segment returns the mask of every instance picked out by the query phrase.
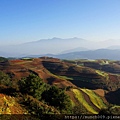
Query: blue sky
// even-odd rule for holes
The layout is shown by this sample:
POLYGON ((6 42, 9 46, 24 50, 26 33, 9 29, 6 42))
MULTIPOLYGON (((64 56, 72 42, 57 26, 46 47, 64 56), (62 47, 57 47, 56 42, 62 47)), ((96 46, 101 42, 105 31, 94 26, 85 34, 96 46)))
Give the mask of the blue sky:
POLYGON ((62 38, 66 38, 77 37, 95 41, 111 39, 120 39, 120 0, 0 0, 0 43, 1 45, 8 44, 13 44, 22 43, 26 42, 39 40, 44 38, 44 39, 56 37, 62 38))

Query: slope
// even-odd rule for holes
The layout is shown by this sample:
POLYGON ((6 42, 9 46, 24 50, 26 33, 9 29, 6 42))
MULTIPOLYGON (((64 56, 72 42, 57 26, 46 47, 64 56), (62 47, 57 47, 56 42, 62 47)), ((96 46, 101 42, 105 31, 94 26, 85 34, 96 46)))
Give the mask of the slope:
MULTIPOLYGON (((101 109, 106 107, 108 103, 107 102, 105 98, 104 94, 100 94, 96 89, 100 89, 100 87, 105 94, 106 91, 107 90, 112 91, 118 89, 114 87, 116 86, 116 85, 119 81, 119 76, 115 75, 91 68, 74 64, 67 61, 63 61, 55 58, 45 57, 41 57, 43 58, 23 59, 9 60, 8 63, 10 63, 5 65, 1 64, 0 66, 0 70, 6 73, 10 77, 14 88, 16 84, 21 78, 26 77, 32 73, 38 76, 43 79, 43 81, 51 85, 55 85, 64 90, 70 97, 72 105, 74 109, 74 113, 78 112, 83 114, 86 113, 98 114, 98 113, 101 109), (115 80, 115 81, 112 80, 116 79, 115 80), (95 90, 90 90, 93 89, 95 90)), ((44 105, 44 103, 33 99, 34 98, 29 97, 30 99, 35 101, 39 104, 49 108, 53 109, 49 106, 44 105)))

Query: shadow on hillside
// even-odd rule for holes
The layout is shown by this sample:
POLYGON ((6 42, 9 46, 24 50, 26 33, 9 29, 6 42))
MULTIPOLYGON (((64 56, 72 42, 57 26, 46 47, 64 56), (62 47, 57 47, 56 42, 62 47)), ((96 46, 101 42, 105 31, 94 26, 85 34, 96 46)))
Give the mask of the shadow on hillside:
POLYGON ((16 89, 15 88, 11 88, 3 86, 0 86, 0 93, 2 93, 8 95, 14 96, 14 93, 16 93, 16 89))
POLYGON ((97 85, 93 84, 89 82, 82 81, 78 80, 72 80, 69 82, 71 82, 78 87, 83 88, 92 89, 95 90, 93 89, 98 89, 97 85))
POLYGON ((119 89, 115 91, 112 91, 106 94, 105 97, 108 102, 112 104, 120 105, 120 89, 119 89))
POLYGON ((51 77, 47 79, 48 83, 48 84, 52 85, 52 84, 55 80, 55 78, 51 77))

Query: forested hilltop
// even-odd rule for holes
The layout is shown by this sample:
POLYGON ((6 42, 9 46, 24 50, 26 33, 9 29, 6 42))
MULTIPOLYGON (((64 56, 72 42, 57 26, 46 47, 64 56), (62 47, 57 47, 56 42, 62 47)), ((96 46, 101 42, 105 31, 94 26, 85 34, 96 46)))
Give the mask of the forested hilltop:
MULTIPOLYGON (((87 59, 79 60, 62 60, 55 58, 48 57, 32 58, 10 59, 0 57, 0 114, 4 115, 5 114, 25 114, 35 116, 35 119, 47 119, 41 115, 50 115, 56 114, 55 118, 52 117, 51 119, 61 119, 60 116, 58 118, 57 115, 61 115, 68 114, 114 114, 120 114, 120 83, 119 85, 120 79, 120 61, 111 61, 106 59, 96 60, 85 60, 87 59)), ((11 117, 7 115, 8 119, 11 117)), ((20 117, 19 115, 15 117, 20 117)))

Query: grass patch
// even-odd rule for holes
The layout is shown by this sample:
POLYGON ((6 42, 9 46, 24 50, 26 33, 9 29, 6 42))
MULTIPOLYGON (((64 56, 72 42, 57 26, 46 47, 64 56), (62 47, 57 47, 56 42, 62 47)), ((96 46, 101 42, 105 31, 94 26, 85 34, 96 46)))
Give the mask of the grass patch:
POLYGON ((70 99, 72 106, 73 108, 75 105, 75 103, 70 99))
POLYGON ((80 104, 81 102, 83 106, 89 111, 94 114, 98 114, 98 112, 93 109, 92 106, 89 105, 84 98, 84 97, 80 91, 81 90, 75 89, 73 89, 73 91, 76 97, 80 102, 80 104))
POLYGON ((64 76, 57 76, 60 78, 67 80, 73 80, 73 78, 72 77, 64 76))
POLYGON ((101 109, 106 107, 106 106, 101 98, 97 95, 91 90, 85 89, 80 89, 87 94, 90 98, 91 102, 98 108, 101 109))
POLYGON ((58 79, 67 80, 75 80, 71 77, 65 76, 56 75, 52 73, 49 71, 48 72, 49 74, 54 77, 58 79))
POLYGON ((79 76, 69 76, 69 78, 71 78, 73 80, 83 81, 87 82, 91 82, 92 80, 92 78, 85 77, 79 76))
POLYGON ((96 70, 96 72, 97 74, 106 78, 107 81, 109 78, 108 74, 102 71, 98 70, 96 70))
POLYGON ((52 76, 53 77, 58 78, 56 79, 67 80, 72 80, 72 78, 65 76, 59 76, 52 73, 48 70, 47 69, 48 74, 52 76))
POLYGON ((115 104, 112 108, 112 109, 117 108, 119 108, 120 110, 120 106, 116 105, 115 104))

